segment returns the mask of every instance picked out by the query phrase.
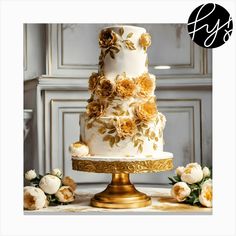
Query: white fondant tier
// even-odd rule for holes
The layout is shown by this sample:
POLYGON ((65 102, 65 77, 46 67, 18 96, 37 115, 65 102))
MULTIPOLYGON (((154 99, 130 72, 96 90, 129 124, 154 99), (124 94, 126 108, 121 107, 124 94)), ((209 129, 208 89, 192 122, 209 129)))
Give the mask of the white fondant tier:
MULTIPOLYGON (((143 48, 139 44, 139 40, 141 35, 147 31, 144 28, 131 26, 121 26, 117 26, 109 27, 104 29, 111 29, 117 34, 118 38, 118 42, 121 47, 119 52, 115 54, 113 59, 108 53, 104 59, 104 66, 103 71, 106 78, 111 80, 116 77, 116 76, 125 72, 127 77, 133 78, 138 76, 148 71, 146 62, 147 58, 147 54, 143 48), (136 50, 131 50, 125 46, 124 40, 130 40, 133 44, 136 50), (122 38, 119 34, 119 29, 123 27, 124 31, 122 38), (128 34, 132 34, 132 36, 127 38, 128 34)), ((100 49, 104 52, 107 49, 100 49)))
POLYGON ((168 159, 173 158, 173 154, 169 152, 157 151, 156 151, 155 155, 146 157, 147 156, 132 156, 127 158, 126 156, 116 156, 110 155, 112 156, 93 155, 84 157, 72 157, 72 159, 79 160, 83 160, 100 161, 107 161, 105 162, 114 161, 128 161, 126 162, 133 161, 140 161, 145 160, 143 161, 150 160, 155 160, 168 159))
POLYGON ((102 117, 98 118, 93 122, 89 121, 88 116, 85 114, 82 115, 80 119, 80 124, 81 140, 89 146, 89 151, 90 155, 115 156, 125 156, 129 157, 134 156, 155 156, 157 152, 163 151, 163 132, 165 124, 165 118, 162 114, 158 112, 156 121, 150 121, 146 124, 140 129, 132 136, 128 136, 121 138, 117 136, 118 132, 111 127, 104 128, 104 124, 111 124, 113 120, 123 118, 114 116, 115 117, 102 117))

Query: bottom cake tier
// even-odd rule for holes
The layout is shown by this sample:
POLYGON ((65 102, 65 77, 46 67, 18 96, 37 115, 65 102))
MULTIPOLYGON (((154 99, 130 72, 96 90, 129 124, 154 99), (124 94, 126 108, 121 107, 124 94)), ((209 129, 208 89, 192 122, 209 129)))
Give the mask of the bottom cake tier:
POLYGON ((150 157, 154 156, 161 151, 163 151, 163 131, 165 124, 165 119, 164 115, 158 112, 156 119, 147 123, 137 124, 133 124, 132 118, 122 117, 123 118, 115 117, 100 117, 95 120, 92 120, 88 118, 87 114, 83 114, 80 119, 80 125, 81 141, 85 143, 88 146, 90 155, 111 156, 118 156, 133 157, 137 156, 150 157))

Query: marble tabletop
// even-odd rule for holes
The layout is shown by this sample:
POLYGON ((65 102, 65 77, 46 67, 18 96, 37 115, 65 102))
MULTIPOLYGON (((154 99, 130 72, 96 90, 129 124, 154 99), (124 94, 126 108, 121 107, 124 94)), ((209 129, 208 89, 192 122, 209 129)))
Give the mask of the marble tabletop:
POLYGON ((100 192, 106 188, 107 184, 100 184, 94 185, 88 184, 90 185, 79 185, 76 191, 76 200, 72 203, 67 205, 51 206, 39 210, 33 211, 24 211, 25 214, 88 214, 212 214, 212 209, 203 207, 193 206, 186 204, 177 202, 171 197, 170 192, 170 188, 166 188, 155 186, 135 185, 137 189, 147 194, 147 195, 151 196, 152 202, 151 206, 141 208, 131 209, 114 209, 98 208, 90 206, 90 200, 94 194, 100 192))

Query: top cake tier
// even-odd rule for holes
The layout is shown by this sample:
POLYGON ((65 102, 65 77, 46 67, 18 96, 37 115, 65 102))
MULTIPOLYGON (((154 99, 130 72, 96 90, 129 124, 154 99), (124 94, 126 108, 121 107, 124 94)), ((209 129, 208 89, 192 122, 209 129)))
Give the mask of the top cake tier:
POLYGON ((146 49, 150 46, 151 42, 151 38, 144 28, 132 26, 121 26, 116 26, 104 28, 100 33, 99 36, 99 45, 101 49, 101 53, 99 59, 99 72, 102 72, 107 79, 111 80, 115 80, 116 76, 125 73, 127 77, 136 77, 148 71, 148 62, 146 49))

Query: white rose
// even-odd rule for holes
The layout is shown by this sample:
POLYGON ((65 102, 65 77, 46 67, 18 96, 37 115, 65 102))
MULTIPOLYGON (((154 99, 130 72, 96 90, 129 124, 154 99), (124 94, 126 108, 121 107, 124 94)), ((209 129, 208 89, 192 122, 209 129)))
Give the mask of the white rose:
POLYGON ((175 184, 172 187, 171 192, 171 196, 173 197, 179 202, 185 201, 188 196, 190 195, 191 191, 191 190, 188 185, 184 182, 179 182, 175 184))
POLYGON ((191 163, 187 165, 186 166, 186 167, 184 171, 181 176, 181 180, 189 184, 191 184, 196 183, 201 181, 203 177, 203 173, 202 169, 200 165, 196 163, 191 163))
POLYGON ((39 183, 39 186, 45 193, 50 194, 55 194, 57 192, 61 185, 61 181, 57 176, 51 175, 46 175, 42 177, 39 183))
POLYGON ((76 142, 72 144, 69 146, 69 150, 72 156, 75 157, 80 157, 87 156, 89 154, 89 150, 88 146, 83 143, 78 141, 79 142, 76 142))
POLYGON ((37 176, 36 172, 34 171, 36 170, 30 170, 26 172, 25 175, 25 179, 30 181, 31 180, 35 179, 37 176))
POLYGON ((56 168, 52 170, 51 173, 51 174, 60 178, 62 177, 62 173, 60 169, 56 168))
POLYGON ((204 167, 203 170, 203 176, 206 177, 210 177, 210 171, 208 167, 204 167))
POLYGON ((179 176, 181 176, 185 169, 186 168, 182 166, 178 166, 180 167, 176 168, 175 172, 177 176, 181 177, 179 176))
POLYGON ((47 198, 43 191, 39 188, 38 188, 31 186, 28 186, 24 187, 24 208, 30 210, 35 210, 40 209, 47 206, 48 202, 47 203, 47 198))
POLYGON ((55 195, 60 202, 65 203, 71 202, 74 201, 75 197, 73 190, 68 186, 62 186, 56 193, 55 195))
POLYGON ((210 208, 212 207, 212 181, 213 180, 209 179, 205 181, 202 186, 201 192, 199 196, 199 200, 202 205, 210 208))

